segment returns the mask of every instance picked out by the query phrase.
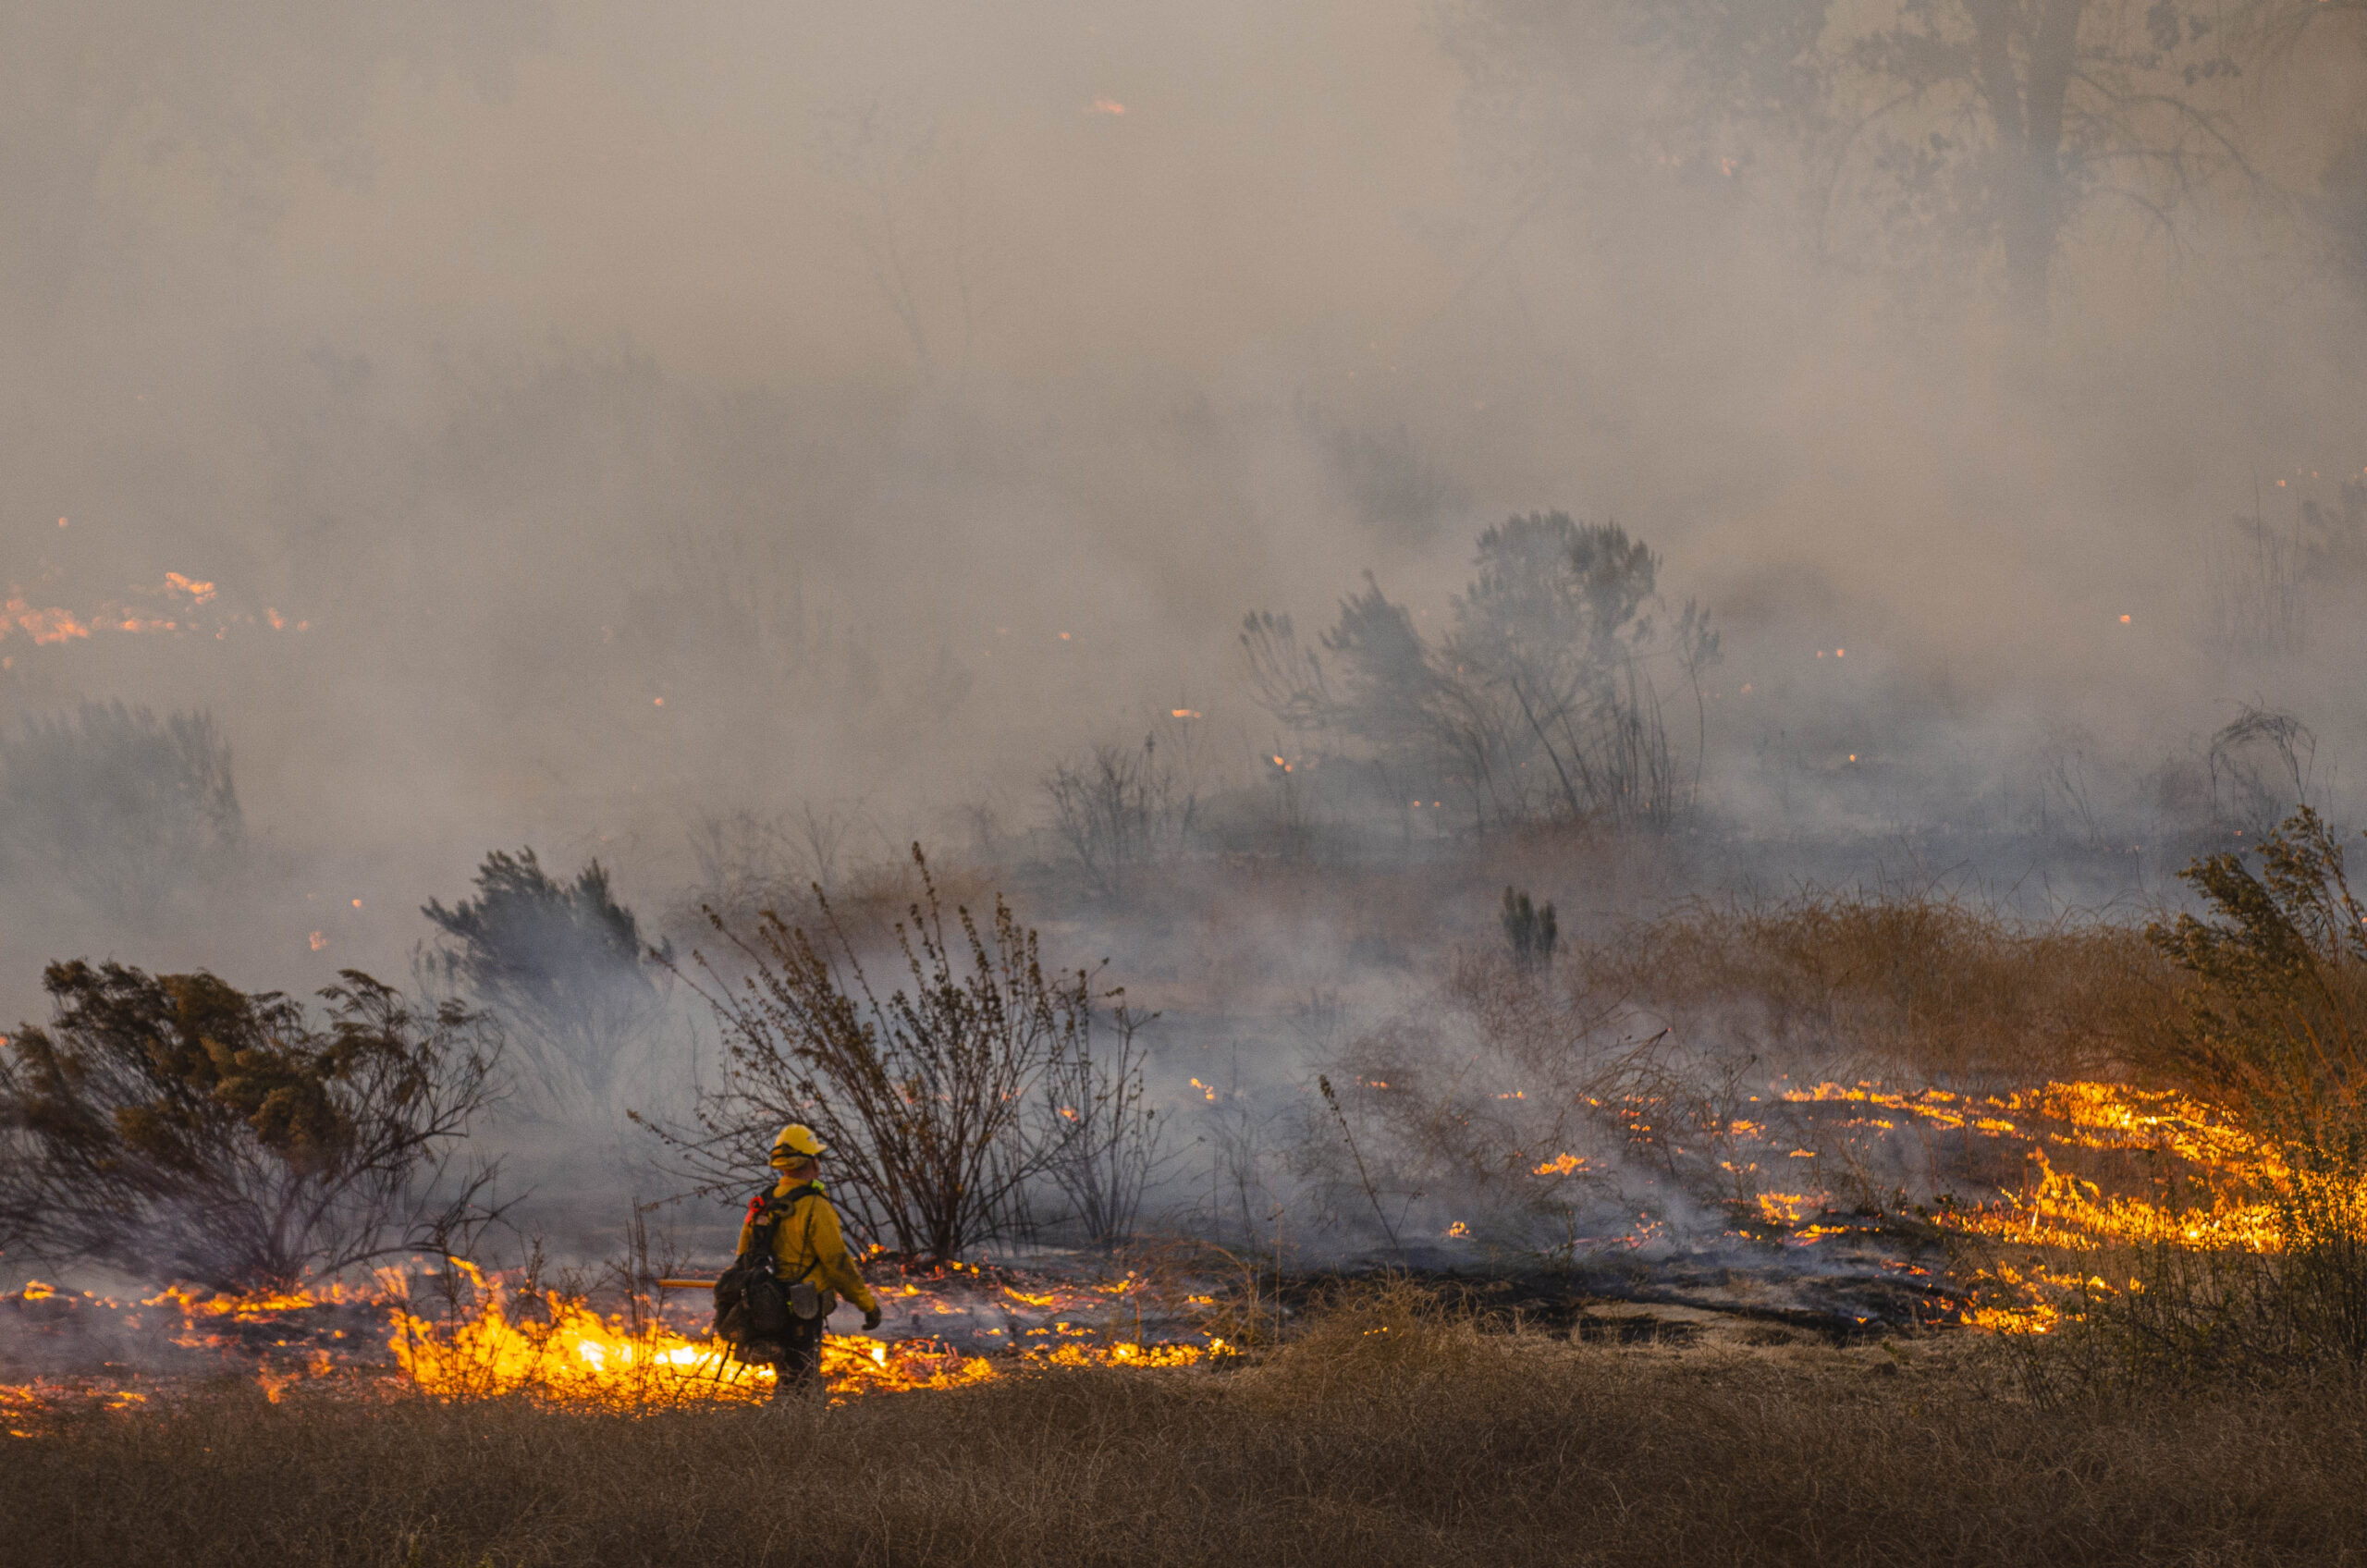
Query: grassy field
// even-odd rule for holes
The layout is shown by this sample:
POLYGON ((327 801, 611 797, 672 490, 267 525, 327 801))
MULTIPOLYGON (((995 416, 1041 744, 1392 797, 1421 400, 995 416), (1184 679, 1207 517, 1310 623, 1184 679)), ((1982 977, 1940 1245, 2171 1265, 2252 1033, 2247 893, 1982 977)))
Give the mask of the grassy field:
POLYGON ((1859 1349, 1626 1350, 1478 1329, 1402 1290, 1334 1310, 1278 1353, 1226 1372, 1057 1371, 949 1392, 877 1396, 833 1410, 568 1414, 508 1402, 457 1405, 295 1393, 275 1406, 249 1388, 65 1421, 46 1436, 10 1442, 0 1472, 1 1558, 28 1564, 257 1564, 1025 1563, 1417 1564, 1624 1563, 2325 1563, 2367 1562, 2367 1390, 2342 1381, 2032 1407, 1990 1342, 1961 1334, 1859 1349))

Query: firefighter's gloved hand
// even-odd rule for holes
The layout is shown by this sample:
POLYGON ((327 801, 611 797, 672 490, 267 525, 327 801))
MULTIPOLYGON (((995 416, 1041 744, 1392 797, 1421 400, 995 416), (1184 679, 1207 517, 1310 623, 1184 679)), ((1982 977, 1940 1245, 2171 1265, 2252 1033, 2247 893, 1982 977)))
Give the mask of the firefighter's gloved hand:
POLYGON ((863 1322, 863 1329, 867 1333, 877 1330, 882 1323, 882 1312, 876 1306, 865 1311, 863 1322))

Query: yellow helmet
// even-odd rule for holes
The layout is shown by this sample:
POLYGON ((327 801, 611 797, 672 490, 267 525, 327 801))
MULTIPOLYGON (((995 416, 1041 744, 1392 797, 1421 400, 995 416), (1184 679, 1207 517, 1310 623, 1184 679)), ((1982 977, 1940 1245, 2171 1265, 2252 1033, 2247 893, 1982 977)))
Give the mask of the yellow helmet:
POLYGON ((796 1158, 816 1158, 827 1153, 826 1149, 809 1127, 793 1123, 783 1128, 773 1143, 769 1163, 779 1167, 796 1158))

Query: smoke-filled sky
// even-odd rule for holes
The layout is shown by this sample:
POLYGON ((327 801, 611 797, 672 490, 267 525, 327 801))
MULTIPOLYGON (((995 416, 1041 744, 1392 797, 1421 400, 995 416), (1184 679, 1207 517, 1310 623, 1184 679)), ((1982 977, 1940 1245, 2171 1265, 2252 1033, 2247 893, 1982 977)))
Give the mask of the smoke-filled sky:
POLYGON ((16 0, 5 95, 1 530, 14 596, 0 703, 12 722, 90 698, 212 710, 232 744, 248 828, 343 925, 315 950, 309 910, 229 952, 218 928, 116 936, 46 923, 6 944, 18 970, 76 933, 141 962, 281 963, 248 982, 300 985, 360 952, 387 963, 490 845, 611 846, 645 894, 693 811, 854 802, 890 837, 950 831, 971 804, 1025 827, 1049 761, 1183 706, 1205 713, 1218 763, 1267 741, 1233 641, 1245 611, 1290 611, 1311 632, 1368 568, 1393 596, 1442 611, 1486 522, 1539 508, 1620 521, 1662 552, 1670 597, 1699 597, 1727 631, 1711 739, 1735 759, 1711 793, 1746 823, 1795 808, 1762 781, 1771 743, 1815 777, 1847 750, 1932 774, 2087 766, 2116 792, 2251 703, 2292 710, 2320 732, 2324 767, 2357 752, 2357 578, 2304 582, 2305 628, 2264 639, 2237 625, 2257 566, 2230 518, 2289 528, 2367 471, 2363 34, 2340 14, 2205 105, 2238 129, 2255 178, 2205 172, 2155 227, 2136 200, 2091 199, 2064 228, 2045 325, 2017 325, 1984 236, 1930 238, 1772 127, 1727 116, 1656 41, 1653 6, 1317 0, 997 6, 611 0, 253 0, 197 9, 144 0, 16 0))

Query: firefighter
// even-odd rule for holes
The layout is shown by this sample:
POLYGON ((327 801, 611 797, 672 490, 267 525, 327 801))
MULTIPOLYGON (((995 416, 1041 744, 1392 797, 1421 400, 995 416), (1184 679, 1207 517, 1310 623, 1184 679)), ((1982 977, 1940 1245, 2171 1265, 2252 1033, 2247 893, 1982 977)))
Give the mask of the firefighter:
POLYGON ((803 1280, 819 1290, 819 1312, 809 1319, 791 1314, 772 1397, 778 1402, 819 1390, 819 1359, 826 1323, 841 1295, 864 1310, 864 1331, 877 1330, 882 1320, 881 1308, 847 1252, 838 1212, 819 1182, 819 1158, 828 1151, 807 1126, 791 1123, 774 1140, 768 1162, 780 1174, 773 1189, 752 1199, 736 1250, 744 1255, 753 1244, 755 1226, 767 1202, 774 1206, 773 1246, 776 1276, 785 1287, 803 1280))

